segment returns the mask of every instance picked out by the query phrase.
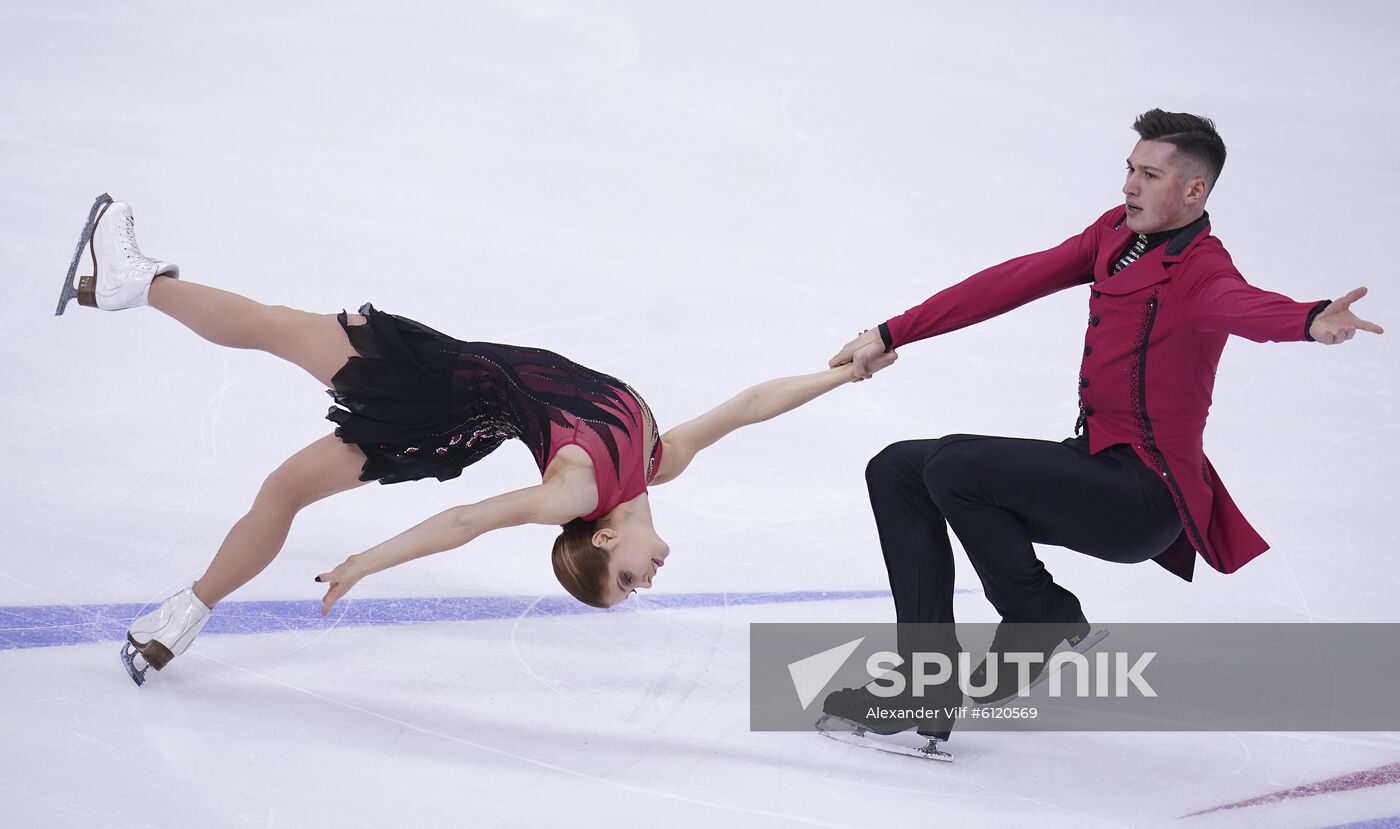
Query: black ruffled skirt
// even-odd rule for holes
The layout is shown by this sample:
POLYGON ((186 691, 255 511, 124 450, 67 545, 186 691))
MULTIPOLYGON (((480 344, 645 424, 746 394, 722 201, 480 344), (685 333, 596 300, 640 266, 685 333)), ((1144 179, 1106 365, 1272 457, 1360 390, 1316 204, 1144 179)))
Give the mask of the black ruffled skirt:
POLYGON ((335 401, 326 417, 337 425, 335 433, 342 441, 358 446, 367 457, 359 479, 386 484, 435 477, 442 482, 459 476, 464 468, 489 454, 506 440, 519 435, 519 427, 506 399, 473 385, 466 394, 457 378, 468 345, 409 319, 381 312, 366 303, 358 311, 368 319, 365 325, 350 325, 344 311, 338 318, 356 352, 332 378, 334 388, 328 391, 335 401))

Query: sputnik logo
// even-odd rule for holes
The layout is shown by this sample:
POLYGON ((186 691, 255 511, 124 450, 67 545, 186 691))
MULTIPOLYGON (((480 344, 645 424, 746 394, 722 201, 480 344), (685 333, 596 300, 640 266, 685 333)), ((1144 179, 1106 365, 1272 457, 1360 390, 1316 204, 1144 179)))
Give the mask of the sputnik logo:
POLYGON ((803 710, 807 709, 828 683, 847 661, 858 646, 863 642, 864 636, 854 640, 791 663, 787 666, 795 689, 803 710))

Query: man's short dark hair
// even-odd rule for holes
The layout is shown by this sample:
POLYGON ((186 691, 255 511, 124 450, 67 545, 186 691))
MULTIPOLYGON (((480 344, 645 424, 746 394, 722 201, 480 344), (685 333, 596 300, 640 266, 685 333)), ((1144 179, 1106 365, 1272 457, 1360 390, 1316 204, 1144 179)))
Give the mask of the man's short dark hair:
POLYGON ((1132 127, 1142 139, 1172 144, 1179 153, 1203 165, 1208 175, 1208 181, 1212 187, 1222 171, 1226 157, 1226 148, 1212 120, 1194 114, 1169 112, 1154 108, 1138 116, 1132 127))

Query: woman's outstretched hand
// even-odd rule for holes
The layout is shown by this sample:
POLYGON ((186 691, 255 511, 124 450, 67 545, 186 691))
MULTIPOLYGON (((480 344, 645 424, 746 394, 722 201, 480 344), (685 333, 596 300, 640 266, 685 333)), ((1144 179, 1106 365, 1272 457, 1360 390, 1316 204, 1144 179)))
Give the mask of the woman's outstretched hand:
POLYGON ((366 573, 357 563, 357 557, 353 555, 328 573, 324 573, 316 577, 317 582, 330 584, 329 588, 324 598, 321 612, 323 616, 327 615, 330 609, 338 600, 346 595, 350 590, 366 573))

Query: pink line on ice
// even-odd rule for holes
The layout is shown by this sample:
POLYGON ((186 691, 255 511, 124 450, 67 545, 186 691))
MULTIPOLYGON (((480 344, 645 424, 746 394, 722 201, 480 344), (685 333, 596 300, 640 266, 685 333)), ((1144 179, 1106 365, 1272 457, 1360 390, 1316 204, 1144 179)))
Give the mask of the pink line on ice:
POLYGON ((1400 763, 1393 763, 1381 767, 1352 773, 1306 785, 1196 812, 1186 815, 1188 817, 1276 802, 1285 800, 1400 783, 1400 763))

